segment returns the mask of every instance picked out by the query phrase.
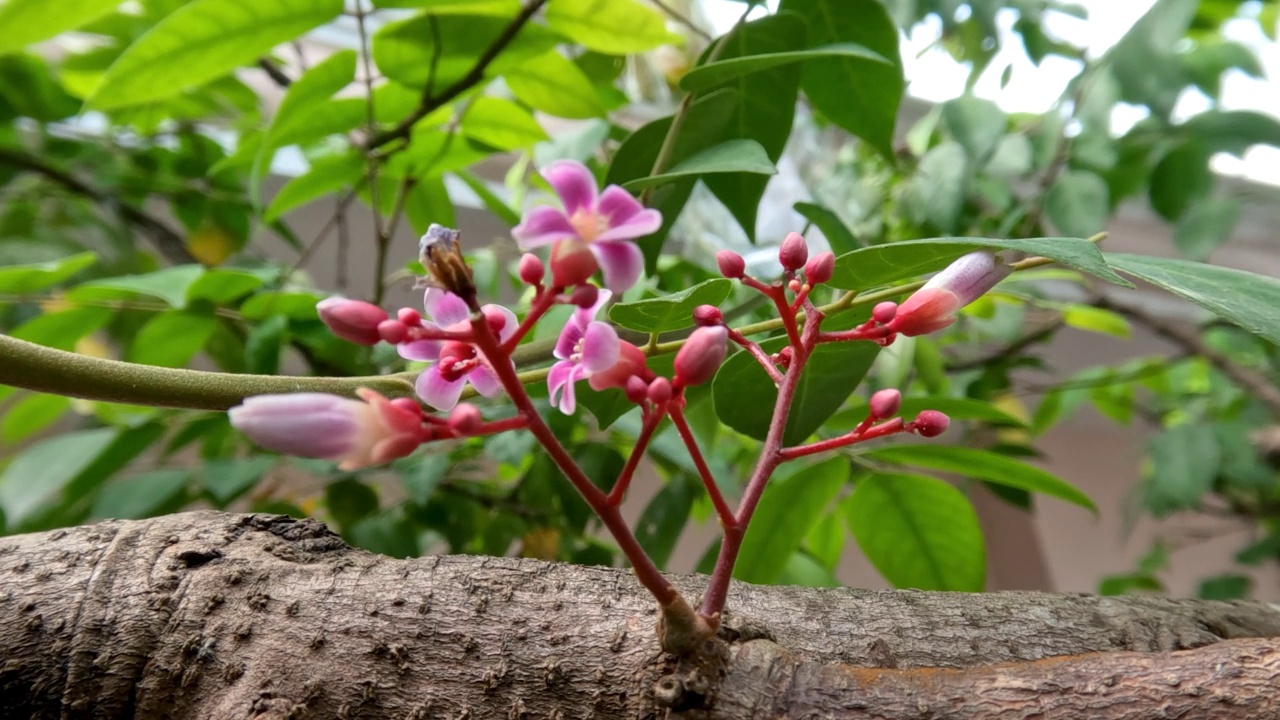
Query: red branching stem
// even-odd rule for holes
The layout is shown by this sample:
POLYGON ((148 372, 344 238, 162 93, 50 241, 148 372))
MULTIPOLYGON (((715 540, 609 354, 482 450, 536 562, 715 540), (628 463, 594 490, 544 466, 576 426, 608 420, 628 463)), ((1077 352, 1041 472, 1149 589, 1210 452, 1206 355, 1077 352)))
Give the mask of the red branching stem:
MULTIPOLYGON (((793 342, 793 359, 779 386, 774 411, 759 459, 748 482, 735 517, 735 526, 725 528, 721 548, 707 590, 702 599, 699 612, 713 627, 717 625, 727 597, 728 587, 746 529, 759 502, 770 477, 782 461, 781 451, 786 423, 800 378, 819 336, 823 313, 816 310, 806 314, 803 335, 793 342)), ((784 318, 790 317, 792 327, 795 323, 794 315, 779 308, 784 318)))
POLYGON ((796 295, 790 306, 793 314, 797 312, 803 307, 807 307, 811 304, 808 302, 812 287, 809 283, 804 283, 796 295))
POLYGON ((607 502, 614 507, 621 505, 639 462, 642 458, 653 435, 665 414, 665 408, 653 408, 644 413, 641 430, 631 453, 614 486, 607 497, 607 502))
POLYGON ((784 448, 780 450, 779 454, 783 460, 791 460, 844 447, 878 438, 909 431, 902 418, 895 418, 880 424, 870 427, 861 432, 856 429, 841 436, 805 445, 784 448))
POLYGON ((842 331, 820 333, 817 340, 819 344, 823 343, 860 340, 882 340, 894 335, 894 331, 885 326, 878 325, 873 322, 869 322, 854 328, 842 331))
POLYGON ((501 346, 504 354, 510 354, 519 344, 524 337, 536 324, 550 308, 557 304, 560 294, 564 288, 559 287, 546 289, 539 287, 531 306, 530 310, 516 330, 501 346))
POLYGON ((607 528, 632 566, 637 579, 645 586, 662 606, 667 607, 676 602, 680 596, 678 591, 668 582, 638 542, 617 508, 609 503, 606 494, 594 485, 561 444, 535 407, 509 358, 483 317, 478 315, 478 307, 473 307, 472 327, 477 347, 486 357, 494 360, 493 369, 513 403, 526 420, 526 428, 533 434, 562 472, 607 528))
POLYGON ((451 341, 470 342, 474 339, 471 331, 450 331, 442 329, 418 326, 408 328, 408 340, 432 340, 451 341))
POLYGON ((726 530, 737 527, 738 522, 733 512, 725 500, 716 483, 684 415, 685 400, 682 396, 673 400, 669 410, 672 421, 685 445, 705 486, 722 525, 726 530))
POLYGON ((800 344, 800 336, 795 313, 787 299, 785 286, 781 283, 766 284, 753 277, 744 275, 740 281, 745 285, 762 293, 774 303, 792 346, 797 348, 800 344))
POLYGON ((783 377, 776 364, 760 346, 737 330, 732 328, 728 328, 728 335, 729 339, 740 346, 752 356, 760 364, 776 385, 782 382, 783 377))
POLYGON ((512 417, 480 424, 474 435, 489 435, 512 430, 522 429, 528 426, 528 420, 522 415, 518 415, 512 417))

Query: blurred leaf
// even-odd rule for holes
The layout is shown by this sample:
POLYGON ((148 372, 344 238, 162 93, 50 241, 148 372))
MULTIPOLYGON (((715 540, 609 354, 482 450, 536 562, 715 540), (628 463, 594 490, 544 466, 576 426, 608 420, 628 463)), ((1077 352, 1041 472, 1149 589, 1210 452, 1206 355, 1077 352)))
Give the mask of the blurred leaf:
POLYGON ((499 220, 508 225, 514 226, 520 223, 521 216, 491 190, 483 179, 467 171, 459 171, 454 174, 468 186, 477 196, 488 210, 496 216, 499 220))
POLYGON ((788 558, 784 567, 777 579, 777 584, 807 587, 822 587, 827 588, 840 587, 841 584, 830 568, 825 567, 816 560, 803 552, 795 552, 788 558))
MULTIPOLYGON (((340 50, 309 69, 294 81, 286 90, 275 113, 266 129, 255 160, 252 175, 255 179, 267 173, 270 168, 270 160, 276 148, 300 142, 293 137, 302 129, 318 120, 322 122, 326 113, 316 111, 322 103, 354 81, 357 59, 355 50, 340 50)), ((258 195, 255 190, 250 197, 258 195)))
POLYGON ((0 508, 4 513, 10 528, 16 527, 48 500, 54 497, 83 472, 116 440, 118 433, 111 427, 60 434, 28 447, 13 458, 0 477, 0 508))
POLYGON ((1194 115, 1178 128, 1194 135, 1209 153, 1226 152, 1241 158, 1252 145, 1263 144, 1280 147, 1280 120, 1263 113, 1249 110, 1229 111, 1212 109, 1194 115))
POLYGON ((461 121, 460 132, 465 136, 503 151, 529 147, 550 138, 529 112, 512 102, 498 98, 485 96, 475 99, 461 121))
POLYGON ((747 529, 733 574, 736 579, 756 583, 772 583, 778 580, 790 557, 800 546, 807 533, 845 485, 849 476, 848 458, 836 457, 814 465, 801 466, 786 476, 771 480, 747 529))
POLYGON ((418 538, 419 529, 404 514, 402 508, 392 508, 374 515, 362 518, 347 530, 344 535, 352 544, 379 554, 397 558, 417 557, 420 553, 418 538))
POLYGON ((318 314, 314 306, 323 298, 319 295, 305 292, 271 292, 256 293, 241 305, 240 312, 246 319, 261 320, 274 314, 279 314, 294 320, 318 320, 318 314))
POLYGON ((1223 574, 1205 579, 1200 583, 1197 593, 1198 597, 1205 600, 1217 600, 1221 601, 1247 599, 1252 586, 1252 579, 1248 576, 1236 574, 1223 574))
POLYGON ((1195 425, 1180 425, 1162 431, 1149 442, 1149 449, 1152 465, 1150 474, 1145 485, 1145 499, 1148 506, 1157 516, 1176 510, 1194 508, 1211 488, 1218 471, 1221 458, 1221 449, 1211 429, 1195 425))
POLYGON ((682 38, 668 31, 665 26, 665 19, 659 10, 634 0, 557 0, 547 6, 545 14, 547 24, 553 30, 593 51, 619 55, 648 51, 665 44, 682 44, 682 38))
POLYGON ((1187 299, 1232 323, 1275 344, 1280 345, 1280 315, 1273 310, 1280 307, 1280 280, 1244 271, 1183 260, 1111 253, 1107 255, 1108 262, 1117 269, 1187 299))
POLYGON ((149 472, 122 479, 106 485, 95 498, 90 513, 91 518, 141 519, 177 509, 185 498, 185 492, 193 471, 186 469, 170 469, 149 472))
MULTIPOLYGON (((980 420, 1003 426, 1025 426, 1022 421, 987 402, 963 398, 929 396, 927 397, 904 397, 900 406, 898 415, 908 421, 913 420, 922 410, 936 410, 944 413, 953 420, 980 420)), ((867 416, 869 408, 865 402, 841 411, 838 417, 847 418, 854 425, 867 416)))
POLYGON ((64 396, 39 393, 34 393, 21 398, 5 409, 3 416, 0 420, 0 443, 10 444, 19 442, 43 430, 60 418, 71 406, 71 400, 64 396))
POLYGON ((379 507, 378 495, 371 487, 353 477, 348 477, 328 485, 325 490, 325 506, 341 528, 348 530, 359 520, 377 511, 379 507))
POLYGON ((277 458, 270 456, 255 456, 241 459, 217 460, 206 462, 200 471, 201 486, 213 499, 219 507, 225 507, 257 484, 265 473, 275 465, 277 458))
POLYGON ((929 444, 912 444, 880 447, 860 454, 865 459, 930 469, 1045 494, 1074 504, 1096 513, 1097 509, 1087 495, 1049 472, 994 452, 975 448, 929 444))
POLYGON ((692 312, 697 307, 703 305, 719 306, 731 294, 733 282, 724 278, 712 278, 682 291, 658 297, 613 305, 608 310, 608 319, 621 327, 648 333, 673 331, 693 326, 692 312))
POLYGON ((247 4, 242 0, 192 0, 166 17, 140 39, 131 44, 111 66, 88 102, 93 109, 108 110, 168 97, 216 78, 241 65, 252 62, 279 44, 291 41, 306 32, 337 17, 343 10, 342 0, 258 0, 247 4))
POLYGON ((1235 488, 1250 490, 1266 490, 1276 485, 1276 471, 1263 462, 1261 454, 1250 437, 1254 429, 1248 422, 1243 421, 1215 422, 1211 427, 1219 445, 1221 453, 1220 477, 1235 488))
POLYGON ((245 341, 245 371, 252 374, 262 374, 271 375, 278 374, 282 347, 287 342, 288 320, 284 315, 273 315, 266 318, 252 328, 245 341))
POLYGON ((69 256, 56 261, 0 267, 0 293, 21 294, 35 293, 62 282, 97 262, 96 253, 85 252, 69 256))
POLYGON ((827 240, 833 252, 838 256, 863 247, 863 245, 834 211, 815 203, 798 202, 793 205, 793 209, 816 227, 827 240))
POLYGON ((942 104, 942 119, 954 138, 963 146, 970 159, 979 165, 984 164, 991 155, 1005 132, 1007 121, 1005 114, 995 103, 989 100, 967 94, 942 104))
POLYGON ((1155 167, 1150 177, 1149 196, 1152 207, 1163 217, 1171 222, 1180 218, 1195 201, 1206 196, 1213 187, 1213 174, 1208 165, 1210 152, 1200 142, 1192 140, 1181 143, 1165 154, 1155 167))
POLYGON ((778 170, 769 159, 763 147, 757 141, 746 139, 732 139, 706 149, 684 160, 662 173, 632 180, 624 184, 627 189, 638 190, 655 187, 685 179, 691 179, 713 174, 738 173, 747 173, 761 175, 774 175, 778 170))
MULTIPOLYGON (((510 22, 510 17, 496 17, 436 15, 429 9, 407 18, 386 23, 371 37, 372 55, 378 69, 389 79, 415 89, 424 89, 434 68, 433 88, 441 90, 464 78, 475 64, 480 54, 502 35, 510 22)), ((530 23, 525 25, 486 68, 486 77, 493 77, 521 67, 524 62, 545 54, 557 45, 560 36, 545 26, 530 23)))
POLYGON ((449 469, 450 457, 446 452, 412 456, 399 463, 401 481, 410 500, 423 506, 430 500, 449 469))
POLYGON ((967 159, 966 150, 958 142, 946 141, 927 151, 921 160, 913 177, 906 183, 902 197, 903 209, 914 222, 921 225, 929 225, 943 232, 955 231, 968 192, 971 174, 971 166, 967 159))
POLYGON ((1110 335, 1121 338, 1129 338, 1132 331, 1126 317, 1112 311, 1085 305, 1071 304, 1063 310, 1062 319, 1066 325, 1084 331, 1110 335))
POLYGON ((837 43, 804 50, 744 54, 734 57, 724 57, 711 64, 699 66, 684 75, 680 81, 681 88, 690 93, 700 92, 727 82, 784 65, 821 58, 840 57, 850 57, 893 65, 887 59, 864 47, 853 43, 837 43))
POLYGON ((880 60, 845 56, 810 60, 804 63, 802 88, 815 108, 850 133, 865 140, 887 158, 893 159, 892 141, 895 121, 904 86, 898 43, 898 30, 883 5, 875 0, 783 0, 778 7, 780 12, 795 12, 805 18, 809 27, 809 46, 813 48, 842 43, 852 43, 865 47, 893 64, 888 66, 880 60))
POLYGON ((47 0, 8 0, 0 6, 0 54, 9 53, 77 28, 109 13, 120 4, 120 0, 58 0, 57 12, 51 13, 47 0))
POLYGON ((851 498, 846 507, 849 526, 862 551, 882 575, 897 588, 976 592, 982 590, 986 574, 986 560, 982 533, 976 513, 966 497, 959 490, 937 479, 916 475, 876 473, 858 480, 851 498))
POLYGON ((1095 173, 1084 170, 1067 170, 1060 175, 1044 196, 1045 215, 1058 231, 1070 236, 1087 237, 1105 230, 1110 212, 1109 190, 1104 180, 1095 173))
POLYGON ((960 256, 977 249, 1012 250, 1035 256, 1046 256, 1064 265, 1126 287, 1132 285, 1112 270, 1095 245, 1085 240, 1070 238, 995 239, 977 238, 935 238, 926 240, 897 242, 863 248, 838 257, 830 285, 840 289, 863 290, 940 270, 960 256))
POLYGON ((526 61, 519 67, 505 74, 504 79, 516 99, 536 110, 559 117, 574 119, 583 119, 603 116, 605 111, 599 101, 591 81, 580 68, 557 51, 553 50, 526 61))
POLYGON ((833 512, 824 516, 810 527, 804 541, 804 548, 817 564, 829 572, 835 572, 846 541, 846 528, 840 513, 833 512))
POLYGON ((660 568, 666 566, 689 516, 692 505, 700 486, 697 482, 682 474, 671 479, 652 499, 641 515, 635 526, 636 538, 641 546, 660 568))
POLYGON ((186 297, 188 303, 203 300, 218 305, 227 305, 261 287, 267 279, 265 274, 233 269, 217 268, 206 271, 187 288, 186 297))
POLYGON ((1205 261, 1216 249, 1229 240, 1239 219, 1242 209, 1240 201, 1234 198, 1208 198, 1195 203, 1179 221, 1175 228, 1173 237, 1174 243, 1186 258, 1196 261, 1205 261))
POLYGON ((39 315, 15 328, 10 334, 14 338, 62 350, 72 351, 80 340, 96 331, 112 319, 112 312, 109 308, 97 307, 79 307, 67 310, 39 315))
POLYGON ((510 18, 518 12, 520 7, 520 0, 372 0, 375 8, 426 8, 435 14, 493 15, 499 17, 510 18))
POLYGON ((344 153, 314 160, 309 170, 303 174, 290 179, 270 201, 264 213, 264 219, 268 222, 276 220, 290 210, 322 196, 353 188, 365 173, 365 160, 357 153, 344 153))
MULTIPOLYGON (((409 189, 405 202, 405 213, 415 234, 420 235, 427 231, 432 222, 448 227, 457 227, 454 203, 450 197, 443 176, 438 174, 419 178, 409 189)), ((473 260, 473 270, 479 270, 473 260)), ((485 288, 482 282, 479 287, 485 288)))
POLYGON ((1150 592, 1161 593, 1165 592, 1165 587, 1159 580, 1149 574, 1135 574, 1110 576, 1103 579, 1099 585, 1098 594, 1104 596, 1113 596, 1133 594, 1140 592, 1150 592))
POLYGON ((201 350, 212 335, 219 321, 213 316, 178 310, 173 310, 156 315, 140 328, 130 344, 128 360, 135 363, 165 367, 182 367, 188 364, 193 356, 201 350))
POLYGON ((186 306, 189 289, 207 270, 201 265, 183 265, 168 268, 145 274, 110 277, 83 283, 68 292, 68 298, 74 300, 82 298, 89 299, 107 299, 111 297, 127 297, 134 293, 154 297, 162 300, 175 309, 186 306), (99 293, 98 290, 121 291, 124 295, 117 293, 99 293))

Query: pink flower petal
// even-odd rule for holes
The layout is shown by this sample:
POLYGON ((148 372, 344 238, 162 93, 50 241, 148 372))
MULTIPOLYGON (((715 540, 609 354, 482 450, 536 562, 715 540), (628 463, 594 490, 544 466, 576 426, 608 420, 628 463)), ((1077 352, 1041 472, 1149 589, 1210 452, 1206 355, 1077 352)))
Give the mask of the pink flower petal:
POLYGON ((621 293, 631 288, 637 281, 644 267, 644 258, 638 246, 633 243, 619 241, 615 242, 597 241, 588 245, 603 272, 604 284, 612 291, 621 293))
POLYGON ((571 217, 581 209, 591 210, 595 206, 597 190, 596 180, 588 168, 576 161, 558 161, 543 170, 542 174, 561 199, 566 215, 571 217))
POLYGON ((656 210, 646 209, 634 216, 624 223, 611 225, 609 229, 596 236, 595 242, 603 242, 633 240, 641 238, 656 232, 662 225, 662 214, 656 210))
POLYGON ((482 310, 488 312, 498 312, 507 320, 498 334, 499 341, 504 341, 511 337, 516 331, 519 325, 519 320, 514 312, 502 306, 493 304, 482 305, 482 310))
POLYGON ((577 237, 577 232, 563 211, 558 208, 547 206, 540 206, 529 210, 524 216, 521 223, 512 229, 512 235, 523 250, 548 244, 556 240, 577 237))
POLYGON ((574 384, 579 378, 582 368, 576 363, 569 361, 561 361, 554 365, 548 375, 548 383, 551 403, 566 414, 572 414, 576 407, 576 401, 574 384), (558 396, 563 389, 563 397, 558 398, 558 396))
POLYGON ((470 312, 464 300, 458 296, 439 288, 431 288, 426 291, 424 298, 424 308, 428 316, 438 325, 446 328, 455 324, 466 321, 470 317, 470 312))
POLYGON ((587 326, 583 340, 582 362, 588 372, 602 372, 611 368, 617 363, 621 353, 619 338, 614 328, 605 322, 594 321, 587 326))
POLYGON ((467 374, 466 378, 481 396, 492 397, 498 394, 502 388, 500 382, 489 368, 481 366, 476 368, 467 374))
POLYGON ((579 308, 574 311, 574 317, 578 325, 582 328, 584 328, 595 319, 601 309, 605 307, 611 298, 613 294, 610 290, 603 289, 598 291, 596 302, 588 308, 579 308))
POLYGON ((422 361, 438 361, 443 342, 434 340, 418 340, 399 344, 396 347, 398 354, 407 360, 422 361))
POLYGON ((415 384, 415 390, 417 394, 425 403, 438 410, 447 411, 452 409, 458 402, 465 383, 464 379, 449 381, 442 378, 437 367, 432 366, 419 375, 415 384))
POLYGON ((624 223, 646 208, 629 192, 617 185, 611 185, 603 190, 596 205, 596 213, 608 218, 610 227, 624 223))
POLYGON ((577 322, 577 312, 570 318, 562 330, 553 351, 553 356, 561 360, 569 360, 573 353, 578 342, 582 339, 584 331, 584 325, 577 322))

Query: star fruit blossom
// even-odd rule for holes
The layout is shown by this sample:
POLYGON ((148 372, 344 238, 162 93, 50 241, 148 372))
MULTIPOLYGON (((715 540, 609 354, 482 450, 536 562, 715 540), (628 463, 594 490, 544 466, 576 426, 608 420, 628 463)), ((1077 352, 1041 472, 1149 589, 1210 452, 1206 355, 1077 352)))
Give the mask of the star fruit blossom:
POLYGON ((618 362, 621 355, 621 342, 614 328, 608 324, 594 319, 599 310, 605 306, 612 294, 609 290, 601 290, 594 305, 586 308, 576 308, 560 334, 553 352, 559 361, 552 366, 547 377, 551 402, 565 414, 572 414, 576 407, 574 384, 579 380, 612 369, 618 362))
MULTIPOLYGON (((469 343, 444 340, 414 340, 397 345, 398 354, 409 360, 430 361, 433 365, 420 373, 415 384, 416 393, 427 405, 442 411, 451 410, 457 403, 466 384, 470 383, 481 396, 492 397, 501 392, 501 385, 486 359, 469 343)), ((464 331, 470 328, 470 311, 462 298, 439 288, 430 288, 425 293, 424 308, 430 320, 422 320, 422 327, 449 331, 464 331)), ((515 332, 518 324, 515 314, 507 308, 492 304, 483 306, 482 310, 487 317, 499 315, 506 320, 498 333, 499 340, 504 341, 515 332)))
POLYGON ((544 206, 533 208, 511 232, 523 250, 552 244, 551 265, 556 282, 567 285, 581 282, 594 273, 596 265, 603 271, 604 285, 615 293, 624 292, 635 284, 643 269, 644 261, 641 251, 633 241, 657 231, 663 222, 660 211, 645 208, 627 191, 616 185, 611 185, 598 193, 594 176, 583 164, 573 161, 557 161, 543 170, 542 175, 560 198, 563 208, 544 206), (576 271, 556 273, 558 263, 562 266, 577 265, 576 271))

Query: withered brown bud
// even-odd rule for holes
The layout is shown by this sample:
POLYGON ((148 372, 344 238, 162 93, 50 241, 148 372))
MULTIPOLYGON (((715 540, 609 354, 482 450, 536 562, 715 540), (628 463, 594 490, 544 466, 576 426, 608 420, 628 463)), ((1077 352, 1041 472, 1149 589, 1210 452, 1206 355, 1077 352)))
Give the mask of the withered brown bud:
POLYGON ((475 286, 471 269, 467 265, 460 248, 460 231, 432 223, 420 240, 420 260, 437 286, 460 297, 470 306, 475 307, 477 291, 475 286))

